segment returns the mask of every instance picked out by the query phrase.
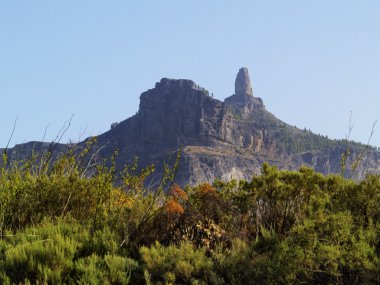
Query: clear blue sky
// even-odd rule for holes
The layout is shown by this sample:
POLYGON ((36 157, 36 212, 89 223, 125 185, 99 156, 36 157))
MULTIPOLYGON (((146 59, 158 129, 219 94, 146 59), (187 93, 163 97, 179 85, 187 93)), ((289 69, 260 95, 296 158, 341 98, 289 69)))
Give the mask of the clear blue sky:
MULTIPOLYGON (((121 121, 137 112, 140 93, 150 88, 163 77, 191 79, 212 92, 216 98, 223 99, 233 93, 235 75, 241 66, 249 67, 255 95, 262 98, 267 109, 286 122, 335 138, 343 138, 347 132, 350 111, 354 112, 352 139, 366 142, 373 122, 380 117, 380 0, 350 1, 346 0, 300 1, 241 1, 203 0, 181 1, 123 1, 69 0, 61 1, 18 0, 0 2, 0 145, 5 147, 14 121, 18 115, 17 127, 11 145, 41 139, 48 125, 46 140, 53 139, 66 120, 74 113, 73 124, 64 140, 77 141, 82 129, 87 126, 86 135, 96 135, 108 130, 112 122, 121 121)), ((371 143, 380 146, 380 122, 371 143)))

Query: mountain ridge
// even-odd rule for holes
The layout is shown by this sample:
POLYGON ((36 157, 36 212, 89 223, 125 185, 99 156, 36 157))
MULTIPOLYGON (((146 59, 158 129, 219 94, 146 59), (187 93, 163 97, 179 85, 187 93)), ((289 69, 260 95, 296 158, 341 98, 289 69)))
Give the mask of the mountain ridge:
MULTIPOLYGON (((97 137, 98 154, 99 158, 110 158, 116 149, 120 151, 115 163, 120 167, 138 157, 141 167, 156 164, 156 171, 152 178, 157 180, 163 174, 163 162, 172 162, 179 148, 183 146, 176 182, 182 185, 189 184, 193 185, 202 182, 211 182, 216 179, 250 179, 253 174, 259 173, 263 162, 268 162, 277 166, 281 169, 296 169, 304 165, 311 167, 322 173, 341 173, 341 159, 347 148, 347 142, 334 140, 299 129, 280 120, 266 109, 262 99, 254 96, 253 90, 247 68, 241 68, 236 76, 235 85, 235 93, 223 101, 213 98, 205 88, 199 87, 193 80, 162 78, 153 88, 141 93, 138 113, 117 124, 113 125, 111 129, 97 137)), ((353 178, 360 179, 367 173, 380 173, 379 161, 380 153, 373 148, 366 149, 363 145, 349 142, 350 154, 347 158, 346 176, 351 176, 350 167, 358 161, 353 178)), ((8 151, 13 160, 17 160, 27 156, 28 143, 8 151)), ((60 145, 59 149, 63 150, 66 146, 60 145)), ((78 145, 83 146, 88 139, 78 145)))

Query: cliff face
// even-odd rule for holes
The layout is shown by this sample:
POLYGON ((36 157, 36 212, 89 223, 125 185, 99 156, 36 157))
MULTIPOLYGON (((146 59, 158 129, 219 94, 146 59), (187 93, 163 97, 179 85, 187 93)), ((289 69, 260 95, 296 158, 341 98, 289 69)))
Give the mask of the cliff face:
MULTIPOLYGON (((247 68, 242 68, 237 75, 235 83, 235 93, 222 102, 209 96, 208 91, 198 86, 191 80, 176 80, 164 78, 151 89, 141 94, 139 111, 136 115, 122 122, 98 138, 99 145, 105 146, 100 155, 109 156, 116 147, 120 153, 118 163, 121 165, 137 156, 142 165, 155 164, 158 169, 156 180, 162 170, 162 163, 175 156, 176 151, 183 145, 183 151, 176 179, 179 184, 194 184, 219 178, 226 180, 231 178, 248 179, 255 173, 260 171, 262 163, 267 161, 284 169, 296 169, 303 165, 310 166, 323 173, 340 173, 340 161, 346 145, 343 141, 333 141, 304 130, 298 129, 285 123, 266 110, 261 98, 254 97, 247 68)), ((378 163, 380 156, 373 148, 364 153, 353 177, 359 180, 368 172, 380 172, 378 163)), ((348 160, 347 175, 351 175, 349 170, 352 163, 363 153, 364 146, 350 142, 351 155, 348 160)))
MULTIPOLYGON (((139 110, 136 115, 118 124, 97 138, 97 145, 102 148, 98 156, 109 158, 115 150, 119 150, 117 163, 120 167, 138 157, 141 167, 155 163, 157 170, 153 179, 158 180, 163 170, 163 161, 173 161, 181 144, 183 149, 176 180, 181 185, 212 181, 217 178, 226 180, 231 178, 250 179, 253 174, 260 171, 262 163, 266 161, 283 169, 296 169, 303 165, 310 166, 323 173, 340 173, 341 157, 345 149, 345 142, 332 140, 314 134, 308 131, 298 129, 285 123, 266 110, 262 99, 254 96, 247 68, 243 68, 238 71, 235 83, 235 93, 222 102, 211 97, 205 89, 200 87, 190 80, 177 80, 164 78, 151 89, 141 94, 139 110)), ((379 161, 380 155, 373 147, 364 153, 364 146, 350 142, 350 156, 348 160, 347 175, 351 175, 350 166, 356 161, 361 161, 352 176, 359 180, 367 173, 380 173, 379 161)), ((19 159, 26 151, 24 146, 17 146, 13 151, 19 159)))

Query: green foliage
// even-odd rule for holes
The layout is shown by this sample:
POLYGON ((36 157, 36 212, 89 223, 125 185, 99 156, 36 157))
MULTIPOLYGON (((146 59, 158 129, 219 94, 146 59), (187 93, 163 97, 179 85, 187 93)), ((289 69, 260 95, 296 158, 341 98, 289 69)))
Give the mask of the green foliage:
POLYGON ((177 168, 167 166, 161 182, 155 189, 145 189, 145 180, 153 171, 153 165, 140 171, 136 161, 126 166, 121 175, 116 175, 114 160, 89 167, 93 152, 90 143, 84 150, 68 152, 52 160, 50 154, 18 164, 9 163, 5 154, 0 172, 0 284, 241 284, 378 284, 380 279, 380 176, 370 175, 358 183, 339 176, 324 176, 308 168, 302 168, 297 171, 281 171, 267 164, 263 165, 262 174, 254 176, 250 181, 217 181, 212 185, 205 183, 184 190, 172 183, 177 168))
POLYGON ((227 251, 224 248, 220 247, 216 249, 213 255, 214 260, 215 264, 215 269, 218 274, 222 277, 226 284, 249 284, 253 282, 255 277, 254 270, 250 270, 253 268, 253 258, 252 251, 249 245, 244 241, 240 239, 236 239, 232 241, 232 247, 227 251))
POLYGON ((130 271, 137 269, 137 263, 131 259, 119 255, 115 240, 115 236, 110 234, 110 230, 106 228, 102 232, 98 231, 94 234, 91 234, 90 228, 73 221, 60 221, 54 223, 45 221, 38 226, 29 227, 15 234, 7 233, 0 242, 1 254, 0 271, 3 275, 0 279, 4 282, 8 280, 15 283, 31 282, 40 284, 44 283, 63 284, 75 281, 84 284, 103 284, 107 283, 114 284, 126 284, 129 279, 130 271))
POLYGON ((138 267, 137 262, 131 259, 115 255, 111 255, 107 254, 102 258, 95 254, 87 257, 78 259, 75 263, 76 282, 79 284, 128 284, 130 280, 130 272, 138 267))
MULTIPOLYGON (((26 231, 20 232, 16 235, 9 234, 2 242, 5 249, 4 258, 2 262, 1 267, 9 278, 14 282, 18 283, 27 280, 33 283, 39 282, 40 283, 46 282, 55 283, 66 282, 67 274, 73 267, 73 260, 76 249, 78 245, 78 241, 73 238, 73 230, 67 225, 66 227, 62 225, 58 227, 45 223, 39 227, 27 229, 26 231)), ((77 226, 75 230, 79 230, 77 226)))
POLYGON ((195 249, 190 243, 182 243, 179 247, 173 246, 163 246, 157 242, 150 247, 141 247, 140 252, 147 275, 151 279, 147 282, 166 284, 217 284, 217 280, 214 272, 213 271, 213 263, 211 259, 205 256, 205 253, 203 249, 195 249))

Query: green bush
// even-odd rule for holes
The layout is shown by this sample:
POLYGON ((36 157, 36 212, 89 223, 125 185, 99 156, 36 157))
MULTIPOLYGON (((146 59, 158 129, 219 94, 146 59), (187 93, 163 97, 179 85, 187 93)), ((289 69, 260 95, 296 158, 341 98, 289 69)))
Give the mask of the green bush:
POLYGON ((205 253, 203 249, 195 249, 190 243, 182 243, 179 247, 173 246, 162 246, 158 242, 150 247, 141 247, 140 252, 146 276, 150 279, 145 281, 148 283, 152 282, 156 284, 218 284, 218 280, 217 277, 213 271, 213 263, 211 259, 205 256, 205 253))
POLYGON ((0 262, 1 282, 23 283, 27 281, 32 283, 64 284, 74 281, 89 284, 90 280, 97 280, 101 283, 106 282, 113 284, 127 284, 131 271, 137 269, 137 263, 131 259, 116 255, 117 249, 115 238, 110 233, 109 229, 91 234, 90 228, 75 222, 64 222, 60 221, 53 223, 46 221, 35 227, 29 227, 23 231, 19 231, 15 234, 7 233, 0 242, 0 253, 2 257, 0 262))
POLYGON ((356 182, 337 176, 324 176, 308 168, 302 168, 298 171, 281 171, 264 163, 261 175, 256 175, 249 181, 216 182, 212 185, 203 183, 195 187, 186 187, 184 192, 179 186, 168 187, 176 170, 167 168, 161 184, 154 189, 144 188, 144 182, 152 167, 138 172, 136 162, 126 167, 122 174, 117 175, 114 165, 98 165, 90 170, 82 163, 90 152, 86 149, 83 154, 68 153, 46 164, 31 160, 18 165, 5 162, 0 169, 0 284, 224 284, 378 284, 380 279, 380 176, 369 175, 362 181, 356 182))
POLYGON ((131 271, 137 269, 137 262, 131 259, 115 255, 111 255, 107 254, 103 258, 93 254, 93 255, 83 258, 78 259, 75 263, 75 279, 78 284, 129 284, 131 271))
POLYGON ((80 235, 81 228, 76 224, 67 224, 53 225, 46 222, 37 227, 32 227, 13 235, 12 234, 6 235, 2 242, 2 246, 5 251, 1 267, 3 271, 10 280, 15 283, 19 283, 28 280, 33 283, 43 283, 45 282, 58 284, 67 282, 73 267, 73 259, 76 251, 79 245, 76 235, 80 235))
POLYGON ((249 245, 245 242, 239 239, 235 239, 232 243, 231 249, 227 251, 223 248, 217 248, 213 254, 213 258, 215 263, 216 270, 221 277, 222 277, 226 284, 251 284, 254 280, 253 260, 253 256, 252 251, 249 245))

